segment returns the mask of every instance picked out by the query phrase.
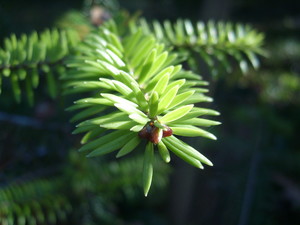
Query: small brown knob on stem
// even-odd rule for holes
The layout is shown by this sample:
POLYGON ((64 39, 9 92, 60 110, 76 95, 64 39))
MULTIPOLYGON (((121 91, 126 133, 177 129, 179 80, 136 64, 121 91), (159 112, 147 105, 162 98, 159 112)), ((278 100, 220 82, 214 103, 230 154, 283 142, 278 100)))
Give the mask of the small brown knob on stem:
POLYGON ((155 144, 158 144, 161 140, 163 137, 167 137, 172 135, 173 133, 172 129, 165 125, 164 124, 165 128, 163 129, 161 129, 155 126, 153 122, 152 121, 148 123, 143 127, 143 128, 138 134, 140 138, 145 139, 155 144))

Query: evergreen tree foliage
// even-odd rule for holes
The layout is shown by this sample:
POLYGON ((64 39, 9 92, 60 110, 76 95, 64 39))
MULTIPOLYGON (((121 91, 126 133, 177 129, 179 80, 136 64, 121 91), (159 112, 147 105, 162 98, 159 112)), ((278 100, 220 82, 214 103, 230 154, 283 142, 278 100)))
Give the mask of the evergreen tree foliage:
POLYGON ((210 21, 206 23, 199 21, 195 24, 187 19, 178 19, 174 24, 167 20, 161 23, 157 21, 149 23, 144 19, 140 19, 137 23, 131 23, 130 26, 131 30, 142 29, 145 34, 154 34, 157 39, 162 41, 168 46, 175 49, 185 57, 187 58, 191 65, 195 64, 195 54, 203 60, 208 65, 210 73, 213 75, 222 75, 222 73, 229 73, 233 72, 231 60, 235 60, 238 64, 242 72, 246 73, 251 65, 256 70, 259 66, 258 55, 267 55, 262 48, 264 37, 263 33, 258 32, 249 25, 236 24, 229 22, 218 21, 218 22, 210 21))
MULTIPOLYGON (((110 210, 106 207, 113 200, 116 202, 124 198, 133 200, 138 197, 141 184, 138 179, 143 165, 143 158, 139 156, 126 159, 121 162, 106 163, 100 160, 83 160, 79 153, 71 152, 69 158, 69 163, 65 168, 62 175, 58 176, 57 175, 47 179, 21 180, 8 185, 0 189, 0 223, 4 225, 22 225, 27 224, 31 225, 40 224, 61 224, 73 217, 80 224, 87 223, 88 217, 92 217, 93 212, 79 211, 87 204, 95 204, 98 197, 98 203, 104 208, 95 214, 100 215, 99 222, 106 224, 115 224, 119 221, 116 216, 112 216, 110 210), (74 169, 80 170, 74 173, 74 169), (95 171, 101 171, 101 173, 95 173, 95 171)), ((161 189, 167 185, 166 175, 169 173, 169 168, 159 160, 155 162, 157 175, 154 184, 154 189, 161 189)))
POLYGON ((83 163, 84 159, 77 159, 74 167, 66 169, 64 176, 46 180, 35 180, 19 184, 13 184, 0 189, 0 224, 45 224, 62 222, 71 211, 74 203, 68 194, 62 195, 67 187, 62 184, 67 179, 70 185, 69 189, 79 200, 86 197, 86 193, 114 193, 117 188, 130 195, 135 192, 136 179, 142 172, 144 193, 147 197, 153 180, 158 180, 157 187, 166 185, 164 177, 168 170, 156 157, 156 151, 164 162, 169 163, 172 157, 171 152, 193 166, 203 169, 203 163, 211 167, 213 163, 192 146, 184 142, 177 136, 192 137, 203 137, 216 140, 215 136, 206 129, 221 123, 206 117, 218 116, 219 112, 200 105, 214 100, 208 96, 208 83, 194 69, 199 58, 206 63, 211 74, 229 73, 232 69, 232 59, 238 63, 242 71, 246 72, 250 63, 256 70, 259 65, 257 56, 264 54, 262 49, 263 35, 247 25, 220 22, 196 23, 186 20, 154 22, 118 15, 93 30, 89 25, 88 33, 82 41, 78 32, 66 28, 61 30, 54 29, 22 36, 18 38, 14 34, 4 40, 4 44, 0 50, 0 91, 2 85, 10 85, 16 101, 20 102, 24 94, 33 106, 35 90, 39 85, 46 86, 50 97, 54 98, 59 94, 78 99, 66 111, 77 111, 70 121, 78 123, 73 134, 84 133, 79 151, 90 157, 100 156, 117 151, 116 156, 118 158, 139 150, 143 152, 144 157, 135 161, 120 160, 120 164, 106 164, 100 165, 83 163), (108 180, 107 187, 103 187, 104 180, 108 180), (114 179, 117 173, 123 177, 114 179), (48 196, 52 196, 51 203, 48 196))
POLYGON ((19 39, 13 34, 8 38, 4 39, 4 44, 0 51, 0 94, 1 92, 1 84, 7 78, 10 82, 13 94, 17 102, 21 102, 22 90, 26 95, 29 103, 33 106, 34 98, 34 89, 38 87, 41 76, 45 76, 46 83, 48 88, 49 95, 53 98, 57 95, 58 90, 58 77, 63 74, 65 69, 63 63, 64 58, 68 55, 73 53, 73 49, 79 41, 79 36, 75 31, 66 29, 61 31, 55 29, 51 29, 40 33, 34 32, 30 35, 23 34, 19 39))
POLYGON ((100 27, 97 32, 88 37, 78 51, 83 54, 69 60, 68 66, 72 69, 65 79, 71 79, 69 84, 74 87, 67 92, 95 91, 94 96, 77 100, 69 109, 81 109, 81 112, 76 115, 73 120, 83 119, 89 116, 89 119, 78 124, 75 133, 82 132, 87 132, 81 142, 85 144, 79 151, 89 151, 88 157, 99 156, 121 149, 116 157, 123 156, 134 150, 144 138, 149 141, 145 151, 144 173, 143 171, 145 195, 149 192, 153 171, 153 155, 154 147, 158 147, 163 159, 168 163, 170 159, 169 150, 190 164, 199 168, 203 168, 202 163, 212 166, 211 162, 205 157, 192 147, 177 139, 173 134, 181 136, 200 136, 216 140, 214 135, 198 127, 207 127, 220 124, 218 122, 197 117, 205 115, 218 115, 217 111, 193 106, 197 103, 211 101, 213 100, 205 95, 207 83, 202 80, 200 76, 188 71, 183 70, 175 53, 166 51, 165 46, 156 40, 152 34, 145 34, 140 30, 131 32, 125 35, 122 40, 118 36, 117 26, 111 21, 100 27), (117 130, 106 134, 106 130, 117 130), (118 111, 111 111, 111 107, 118 111), (110 113, 102 115, 105 111, 110 113))

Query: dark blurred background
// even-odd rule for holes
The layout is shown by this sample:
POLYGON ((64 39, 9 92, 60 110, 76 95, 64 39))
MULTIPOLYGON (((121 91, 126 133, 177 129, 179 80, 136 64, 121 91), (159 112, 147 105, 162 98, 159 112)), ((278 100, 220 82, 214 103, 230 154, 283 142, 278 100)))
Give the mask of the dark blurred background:
MULTIPOLYGON (((164 190, 152 191, 147 199, 139 197, 132 202, 119 198, 114 205, 121 213, 112 214, 119 217, 120 224, 185 225, 300 225, 300 142, 298 138, 300 125, 300 2, 291 0, 282 1, 202 0, 129 0, 119 2, 121 7, 133 12, 140 10, 148 20, 187 18, 193 20, 221 20, 248 23, 266 35, 264 48, 268 51, 268 57, 262 57, 259 71, 250 71, 244 76, 238 69, 230 74, 225 74, 214 80, 206 74, 201 74, 212 83, 210 95, 215 99, 211 106, 221 112, 220 120, 222 125, 211 130, 218 137, 218 141, 197 140, 200 150, 213 161, 214 167, 199 171, 174 158, 173 166, 169 183, 164 190)), ((0 185, 4 187, 20 177, 26 181, 26 176, 34 177, 42 175, 46 177, 65 163, 67 153, 72 146, 72 126, 67 122, 70 116, 64 112, 65 102, 54 102, 41 94, 34 108, 30 108, 25 104, 16 104, 5 91, 0 97, 0 185), (36 120, 45 122, 45 128, 35 124, 36 120)), ((0 0, 0 40, 12 33, 21 34, 54 26, 59 18, 71 10, 82 10, 85 6, 84 0, 57 0, 47 1, 29 0, 25 1, 15 0, 0 0)))

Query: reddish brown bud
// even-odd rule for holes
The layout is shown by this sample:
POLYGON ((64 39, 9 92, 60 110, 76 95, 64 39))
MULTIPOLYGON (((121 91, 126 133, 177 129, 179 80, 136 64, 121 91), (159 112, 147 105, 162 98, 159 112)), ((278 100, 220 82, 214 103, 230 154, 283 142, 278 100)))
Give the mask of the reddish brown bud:
POLYGON ((163 130, 155 126, 153 122, 151 121, 143 127, 143 128, 138 134, 140 138, 145 139, 155 144, 158 144, 161 140, 163 137, 167 137, 172 135, 173 133, 172 129, 167 126, 165 126, 165 128, 163 130))
POLYGON ((165 129, 163 131, 163 137, 167 137, 172 135, 173 133, 172 129, 170 127, 166 126, 165 125, 165 129))
POLYGON ((138 136, 143 139, 149 139, 150 134, 147 129, 147 124, 143 129, 139 131, 138 136))
POLYGON ((149 138, 149 142, 150 141, 155 144, 158 144, 158 141, 159 143, 162 137, 161 132, 159 128, 154 126, 151 132, 151 134, 149 138))

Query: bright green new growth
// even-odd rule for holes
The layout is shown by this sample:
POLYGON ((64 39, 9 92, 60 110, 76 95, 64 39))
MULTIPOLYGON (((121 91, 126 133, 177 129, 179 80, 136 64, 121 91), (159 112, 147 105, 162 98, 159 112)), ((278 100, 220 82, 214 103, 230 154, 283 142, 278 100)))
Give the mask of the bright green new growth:
POLYGON ((194 137, 200 136, 215 140, 215 136, 202 128, 221 124, 215 121, 198 117, 220 115, 217 111, 199 107, 197 103, 206 102, 211 102, 212 98, 206 96, 208 82, 202 80, 201 76, 189 71, 185 71, 179 63, 185 60, 192 69, 198 70, 194 55, 198 56, 208 65, 210 73, 230 72, 232 59, 238 62, 241 69, 245 73, 250 63, 255 69, 259 66, 257 56, 264 54, 261 48, 264 36, 250 27, 238 24, 209 22, 205 24, 200 22, 194 24, 187 20, 179 20, 173 24, 168 21, 161 23, 157 22, 149 23, 142 19, 137 22, 132 20, 125 28, 111 20, 88 35, 84 42, 80 42, 78 34, 74 31, 64 30, 47 30, 39 34, 23 35, 18 40, 15 35, 4 40, 4 45, 0 50, 0 94, 2 83, 9 83, 15 98, 19 103, 25 92, 29 103, 33 105, 35 88, 43 81, 47 84, 49 96, 54 97, 60 93, 59 86, 63 85, 65 94, 88 93, 87 97, 75 101, 67 110, 80 110, 70 121, 75 122, 80 121, 73 133, 85 133, 80 142, 84 145, 78 150, 86 152, 89 157, 99 156, 119 150, 116 156, 118 158, 127 155, 139 146, 146 145, 143 176, 144 191, 146 196, 151 186, 153 171, 153 154, 157 149, 164 162, 168 163, 171 159, 170 151, 188 163, 198 168, 203 168, 202 163, 213 166, 209 160, 192 147, 178 139, 173 135, 194 137), (171 131, 167 129, 172 128, 173 136, 163 134, 171 131), (66 74, 65 66, 69 67, 66 74), (147 139, 146 144, 142 138, 147 139))
POLYGON ((153 173, 153 159, 154 149, 158 149, 163 160, 168 163, 171 159, 169 151, 196 167, 203 169, 202 163, 212 166, 211 162, 205 157, 192 147, 173 136, 163 138, 163 132, 168 126, 173 130, 173 134, 181 136, 200 136, 212 139, 216 139, 214 135, 198 127, 206 127, 220 124, 211 120, 196 118, 203 115, 219 115, 213 110, 195 107, 194 104, 201 102, 209 102, 213 100, 205 95, 207 82, 203 81, 199 75, 183 70, 181 66, 177 64, 178 60, 177 55, 166 50, 164 46, 152 34, 145 34, 139 29, 120 37, 114 22, 110 21, 96 32, 90 35, 79 48, 81 55, 68 60, 69 72, 63 79, 71 81, 67 86, 67 92, 71 93, 78 92, 85 92, 95 93, 91 97, 75 101, 75 105, 68 108, 72 110, 80 108, 81 112, 74 116, 73 121, 84 120, 77 127, 74 133, 87 132, 81 142, 85 144, 79 151, 86 151, 89 157, 98 156, 118 150, 117 157, 126 155, 134 150, 141 142, 143 134, 138 134, 148 123, 157 130, 149 135, 158 141, 147 141, 144 159, 143 180, 145 197, 150 189, 153 173))

